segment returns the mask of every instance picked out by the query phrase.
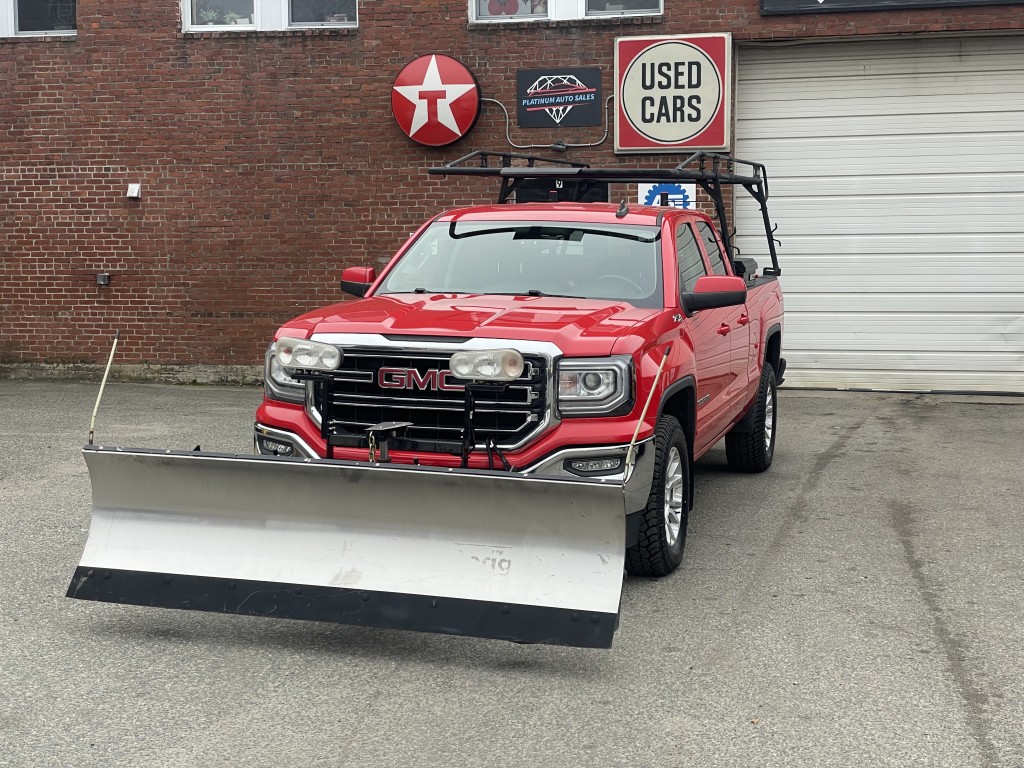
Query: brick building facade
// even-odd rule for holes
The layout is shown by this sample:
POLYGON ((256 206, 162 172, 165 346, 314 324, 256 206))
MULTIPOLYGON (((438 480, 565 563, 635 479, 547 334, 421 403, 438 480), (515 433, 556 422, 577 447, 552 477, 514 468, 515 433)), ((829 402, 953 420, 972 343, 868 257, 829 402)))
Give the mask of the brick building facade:
MULTIPOLYGON (((441 208, 492 199, 493 184, 447 181, 427 176, 425 169, 479 148, 508 149, 504 113, 488 100, 474 130, 462 141, 438 150, 408 140, 391 117, 391 85, 404 64, 417 56, 437 52, 456 57, 474 72, 485 98, 501 101, 512 113, 511 136, 519 144, 586 143, 600 140, 603 128, 519 129, 514 120, 516 70, 527 67, 600 66, 605 94, 613 93, 613 39, 622 36, 730 32, 737 51, 753 43, 945 34, 967 37, 1024 31, 1024 4, 762 16, 758 0, 737 0, 728 4, 666 2, 659 14, 499 23, 470 20, 465 0, 432 0, 406 5, 388 0, 360 0, 357 26, 291 30, 183 31, 183 5, 165 0, 143 0, 130 4, 78 0, 75 33, 0 37, 0 312, 0 364, 102 363, 115 329, 121 330, 121 363, 257 365, 276 325, 296 313, 339 298, 338 281, 343 266, 382 263, 418 224, 441 208), (126 198, 127 184, 141 183, 141 199, 126 198), (96 285, 100 273, 110 275, 110 285, 96 285)), ((596 147, 570 150, 567 158, 602 165, 651 161, 612 153, 612 137, 596 147)))

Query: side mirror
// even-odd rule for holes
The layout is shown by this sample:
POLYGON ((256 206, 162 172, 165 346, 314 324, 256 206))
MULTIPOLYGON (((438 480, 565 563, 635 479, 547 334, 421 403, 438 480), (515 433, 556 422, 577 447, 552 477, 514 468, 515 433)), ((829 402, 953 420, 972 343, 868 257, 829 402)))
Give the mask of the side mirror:
POLYGON ((745 303, 747 293, 745 281, 742 277, 710 275, 698 278, 693 291, 681 294, 681 305, 686 315, 690 316, 695 312, 699 310, 741 305, 745 303))
POLYGON ((376 270, 371 267, 350 267, 343 270, 340 286, 342 291, 358 297, 364 296, 369 288, 376 279, 376 270))

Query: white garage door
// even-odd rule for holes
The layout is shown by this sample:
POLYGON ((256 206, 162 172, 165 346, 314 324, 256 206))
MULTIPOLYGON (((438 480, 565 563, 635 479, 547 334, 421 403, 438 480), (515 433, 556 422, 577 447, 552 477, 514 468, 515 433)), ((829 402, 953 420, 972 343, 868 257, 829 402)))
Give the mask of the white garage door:
MULTIPOLYGON (((975 37, 740 48, 738 70, 736 156, 765 163, 770 179, 769 210, 777 223, 786 305, 785 355, 790 363, 786 381, 794 386, 1024 393, 1024 39, 1017 37, 975 37)), ((765 248, 749 235, 760 226, 758 211, 741 201, 737 212, 738 246, 763 264, 765 248)))

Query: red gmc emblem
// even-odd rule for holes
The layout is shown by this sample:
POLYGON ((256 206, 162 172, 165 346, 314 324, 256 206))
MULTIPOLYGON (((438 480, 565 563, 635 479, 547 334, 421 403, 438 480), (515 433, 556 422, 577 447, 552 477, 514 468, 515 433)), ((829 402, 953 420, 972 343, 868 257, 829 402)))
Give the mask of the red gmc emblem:
POLYGON ((457 60, 444 55, 434 54, 419 57, 404 67, 394 82, 391 98, 393 115, 402 131, 413 140, 424 145, 438 147, 450 144, 460 139, 472 129, 478 119, 481 108, 481 96, 479 87, 473 74, 457 60))
POLYGON ((433 369, 421 372, 415 369, 382 367, 378 371, 377 381, 378 385, 383 388, 431 390, 438 391, 464 391, 464 385, 456 384, 449 381, 452 375, 450 370, 441 370, 433 369))

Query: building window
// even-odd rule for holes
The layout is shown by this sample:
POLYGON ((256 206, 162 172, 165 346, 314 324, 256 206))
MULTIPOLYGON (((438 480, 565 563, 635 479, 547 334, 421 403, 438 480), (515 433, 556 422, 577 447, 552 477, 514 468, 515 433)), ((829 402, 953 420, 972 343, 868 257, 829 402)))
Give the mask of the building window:
POLYGON ((586 0, 586 16, 657 14, 661 13, 661 0, 586 0))
POLYGON ((290 0, 290 22, 291 26, 314 27, 348 24, 356 20, 356 0, 290 0))
POLYGON ((297 28, 305 28, 357 27, 357 0, 182 0, 183 27, 185 31, 259 30, 276 31, 297 28))
POLYGON ((477 19, 483 21, 498 21, 532 19, 537 18, 544 19, 548 17, 547 0, 475 0, 476 14, 477 19))
POLYGON ((0 36, 62 34, 74 34, 77 27, 76 18, 76 0, 0 0, 0 36))
POLYGON ((193 26, 246 26, 255 24, 254 18, 255 14, 254 0, 191 0, 193 26))
POLYGON ((470 16, 472 21, 483 22, 499 22, 541 20, 570 20, 594 17, 651 15, 662 14, 664 0, 470 0, 470 16))

